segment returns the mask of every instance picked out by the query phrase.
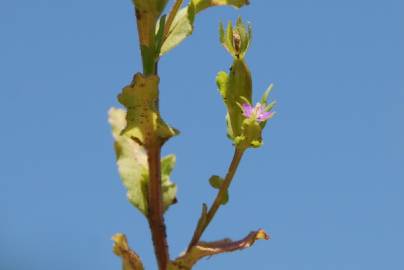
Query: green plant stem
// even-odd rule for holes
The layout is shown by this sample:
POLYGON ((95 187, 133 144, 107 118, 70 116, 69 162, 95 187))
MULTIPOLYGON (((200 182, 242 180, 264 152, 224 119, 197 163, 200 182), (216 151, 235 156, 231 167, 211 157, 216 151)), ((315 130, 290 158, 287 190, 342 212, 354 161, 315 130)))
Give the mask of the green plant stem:
MULTIPOLYGON (((161 186, 162 188, 161 173, 161 148, 162 146, 158 139, 155 139, 153 143, 146 147, 148 159, 149 176, 148 191, 148 218, 149 226, 151 231, 154 248, 159 270, 166 270, 169 262, 169 251, 166 233, 166 227, 164 219, 164 211, 162 193, 161 186)), ((154 74, 157 75, 158 65, 158 61, 155 62, 154 69, 154 74)), ((159 103, 157 99, 157 110, 159 110, 159 103)), ((145 67, 143 72, 146 72, 145 67)))
POLYGON ((149 172, 148 197, 148 220, 152 236, 153 243, 158 265, 160 270, 166 270, 169 260, 168 244, 166 238, 166 228, 163 213, 163 207, 161 185, 161 148, 159 144, 155 144, 145 148, 147 149, 149 172))
MULTIPOLYGON (((145 146, 147 151, 149 172, 148 195, 148 214, 147 216, 152 236, 152 239, 159 270, 167 270, 169 259, 169 253, 166 235, 166 228, 164 220, 164 215, 161 185, 161 144, 157 138, 151 139, 150 137, 151 143, 145 146)), ((158 65, 158 56, 155 51, 155 28, 158 16, 150 11, 139 10, 136 6, 136 1, 135 3, 136 19, 138 31, 140 48, 142 59, 143 73, 145 76, 152 75, 157 75, 158 65)), ((156 101, 157 111, 159 110, 158 98, 156 101)))
POLYGON ((218 210, 222 204, 223 199, 232 181, 245 150, 244 149, 240 149, 236 147, 234 155, 223 183, 220 188, 216 197, 212 205, 206 214, 206 218, 200 220, 203 222, 198 222, 197 228, 195 230, 193 237, 188 246, 188 252, 194 246, 198 243, 203 233, 206 229, 212 220, 218 210))
POLYGON ((155 49, 155 38, 156 24, 158 17, 154 13, 150 11, 146 11, 138 9, 135 4, 135 9, 136 21, 138 33, 139 43, 141 54, 143 70, 144 75, 156 74, 156 65, 157 57, 155 49))

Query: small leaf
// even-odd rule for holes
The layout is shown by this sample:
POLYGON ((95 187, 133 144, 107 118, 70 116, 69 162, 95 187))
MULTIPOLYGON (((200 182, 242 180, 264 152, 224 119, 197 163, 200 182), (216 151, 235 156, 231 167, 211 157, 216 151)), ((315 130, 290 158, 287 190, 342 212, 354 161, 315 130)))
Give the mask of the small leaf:
MULTIPOLYGON (((214 188, 216 189, 220 189, 224 181, 225 180, 220 177, 221 176, 213 175, 209 180, 210 185, 214 188)), ((221 202, 222 205, 225 205, 227 203, 229 199, 228 190, 226 190, 226 191, 223 198, 221 202)))
POLYGON ((226 72, 222 71, 219 71, 216 77, 216 83, 218 87, 220 93, 223 98, 226 98, 227 96, 228 87, 227 89, 228 80, 228 75, 226 72))
POLYGON ((122 269, 125 270, 143 270, 144 268, 140 258, 133 250, 131 250, 129 246, 125 235, 121 233, 117 233, 111 238, 114 242, 113 251, 116 255, 122 258, 122 269))
POLYGON ((192 34, 193 30, 193 25, 195 14, 194 6, 193 6, 192 1, 188 6, 180 10, 179 10, 170 27, 168 31, 168 35, 164 41, 161 48, 160 53, 160 57, 166 53, 177 46, 187 37, 192 34))
POLYGON ((109 111, 109 122, 111 125, 115 142, 116 158, 117 160, 118 170, 123 183, 127 190, 127 196, 129 201, 146 216, 148 209, 147 196, 148 170, 146 150, 133 140, 120 134, 126 125, 126 119, 125 121, 126 111, 119 109, 111 108, 109 111))
POLYGON ((247 236, 242 239, 238 241, 233 241, 229 239, 224 239, 219 241, 211 242, 199 242, 198 244, 191 248, 191 250, 170 263, 168 269, 171 270, 190 269, 200 260, 205 257, 208 257, 222 253, 237 251, 251 247, 255 242, 257 240, 268 240, 270 239, 268 235, 264 230, 260 229, 260 230, 251 232, 247 236))
POLYGON ((242 126, 244 139, 236 146, 242 149, 245 149, 249 147, 257 148, 261 146, 262 146, 262 128, 260 124, 254 119, 248 119, 248 118, 243 121, 243 128, 242 126))
MULTIPOLYGON (((147 156, 144 147, 135 142, 134 140, 122 134, 122 131, 126 125, 126 111, 119 109, 111 108, 109 111, 109 121, 111 125, 115 142, 115 146, 118 170, 123 183, 127 190, 127 196, 129 201, 146 216, 148 211, 147 192, 149 178, 147 156)), ((162 186, 164 210, 167 210, 169 206, 176 202, 176 185, 170 181, 170 175, 175 165, 175 155, 169 155, 161 159, 162 177, 162 186)))
POLYGON ((216 189, 220 189, 221 186, 224 180, 220 177, 216 175, 213 175, 209 180, 210 185, 214 188, 216 189))

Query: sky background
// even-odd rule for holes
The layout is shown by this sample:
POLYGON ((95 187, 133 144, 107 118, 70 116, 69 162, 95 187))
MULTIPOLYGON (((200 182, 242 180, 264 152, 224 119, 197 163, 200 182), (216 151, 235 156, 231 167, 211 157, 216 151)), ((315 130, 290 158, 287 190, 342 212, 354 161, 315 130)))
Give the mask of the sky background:
MULTIPOLYGON (((178 187, 178 204, 170 208, 166 216, 171 256, 175 257, 186 247, 196 223, 203 202, 210 203, 216 194, 207 181, 212 174, 224 175, 232 155, 232 146, 225 134, 225 109, 214 82, 217 71, 229 69, 231 58, 218 42, 218 22, 236 19, 239 14, 253 25, 253 41, 246 58, 253 76, 256 101, 271 82, 276 85, 270 99, 277 99, 276 116, 266 127, 263 148, 247 151, 230 192, 230 203, 222 208, 204 236, 204 240, 217 240, 225 237, 240 238, 252 230, 263 228, 271 234, 273 240, 257 242, 255 246, 245 251, 213 257, 198 264, 194 269, 355 270, 404 269, 402 254, 404 247, 404 39, 404 2, 400 0, 251 0, 252 4, 244 9, 214 8, 198 16, 194 35, 162 59, 159 70, 161 75, 161 110, 165 120, 183 132, 165 146, 163 152, 177 154, 177 165, 172 176, 178 187)), ((119 106, 116 96, 140 68, 139 54, 133 8, 130 1, 82 0, 22 0, 0 2, 0 251, 0 270, 56 270, 120 269, 120 260, 112 252, 111 236, 117 232, 125 232, 132 247, 139 253, 148 269, 156 269, 148 227, 142 215, 128 203, 116 169, 107 112, 111 106, 119 106)))

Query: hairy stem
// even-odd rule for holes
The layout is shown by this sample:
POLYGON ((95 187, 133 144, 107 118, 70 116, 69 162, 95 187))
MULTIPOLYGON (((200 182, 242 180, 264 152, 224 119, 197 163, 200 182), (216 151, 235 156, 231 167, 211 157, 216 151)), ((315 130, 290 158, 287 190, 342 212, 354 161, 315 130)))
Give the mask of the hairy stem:
POLYGON ((160 270, 166 270, 169 259, 168 246, 166 238, 166 229, 164 221, 162 196, 161 185, 161 149, 159 145, 153 145, 147 148, 149 171, 148 200, 148 220, 152 235, 153 242, 158 264, 160 270))
POLYGON ((233 158, 223 183, 219 190, 217 195, 212 205, 208 211, 205 218, 203 222, 199 223, 196 228, 192 239, 188 246, 188 251, 194 246, 198 243, 203 233, 206 229, 218 210, 222 204, 223 199, 232 181, 245 150, 236 148, 234 154, 233 158))

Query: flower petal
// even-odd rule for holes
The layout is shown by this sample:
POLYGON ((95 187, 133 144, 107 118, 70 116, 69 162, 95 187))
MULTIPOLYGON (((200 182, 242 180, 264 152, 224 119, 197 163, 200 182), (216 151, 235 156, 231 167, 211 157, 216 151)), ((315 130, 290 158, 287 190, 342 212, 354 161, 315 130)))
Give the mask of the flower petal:
POLYGON ((273 113, 274 112, 264 112, 260 114, 259 114, 257 118, 258 121, 261 122, 265 121, 272 117, 273 113))
POLYGON ((244 103, 242 106, 243 111, 243 115, 248 118, 251 117, 253 111, 253 107, 249 104, 248 103, 244 103))
POLYGON ((265 109, 263 105, 259 103, 256 104, 254 109, 257 116, 261 115, 264 111, 264 109, 265 109))

